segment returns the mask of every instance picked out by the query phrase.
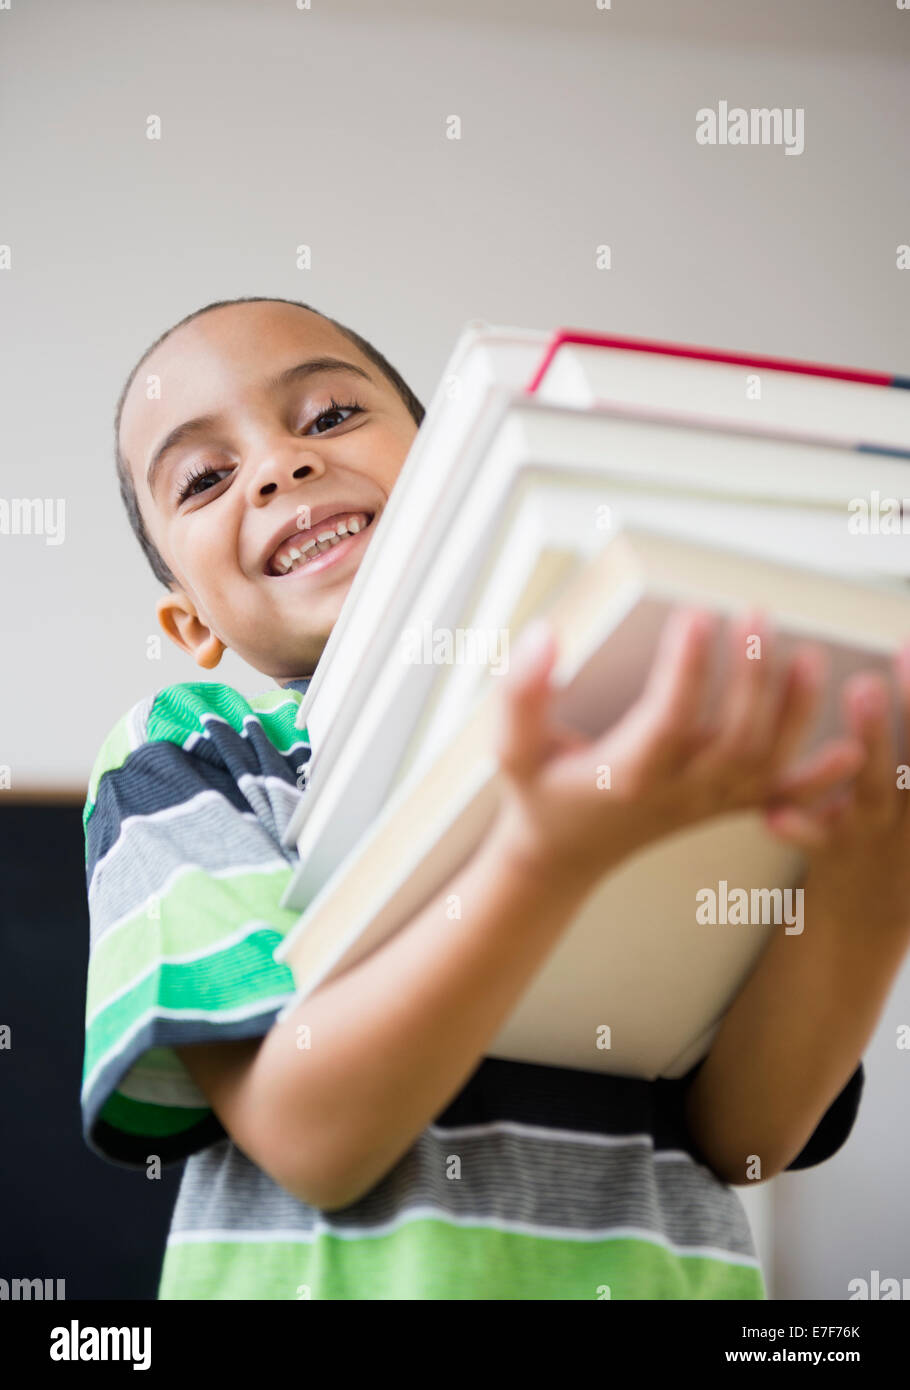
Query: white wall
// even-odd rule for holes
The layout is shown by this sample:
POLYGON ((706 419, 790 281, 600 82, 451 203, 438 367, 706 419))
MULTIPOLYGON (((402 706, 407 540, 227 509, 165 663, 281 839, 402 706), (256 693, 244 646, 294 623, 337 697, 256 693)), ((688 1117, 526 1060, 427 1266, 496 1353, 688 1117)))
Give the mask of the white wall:
MULTIPOLYGON (((910 1118, 910 1053, 897 1047, 897 1025, 910 1026, 910 963, 905 963, 902 975, 891 996, 873 1042, 865 1055, 866 1083, 854 1136, 832 1160, 815 1168, 774 1179, 773 1275, 776 1297, 847 1299, 850 1280, 861 1278, 870 1281, 873 1269, 882 1277, 910 1279, 910 1118)), ((869 932, 874 934, 875 922, 869 922, 869 932)))
MULTIPOLYGON (((5 672, 0 691, 0 737, 16 788, 83 787, 95 752, 115 718, 138 697, 173 680, 209 678, 174 650, 153 663, 146 658, 157 588, 122 515, 111 468, 111 416, 120 384, 138 355, 163 328, 209 300, 251 293, 303 298, 369 336, 427 399, 459 327, 470 317, 543 328, 565 324, 910 372, 910 276, 895 269, 895 246, 909 241, 910 14, 883 0, 628 3, 516 0, 337 2, 202 3, 29 5, 17 0, 0 17, 0 242, 12 246, 12 269, 0 273, 0 395, 2 496, 65 498, 66 543, 52 548, 36 537, 0 537, 5 672), (736 105, 804 107, 806 150, 796 158, 777 148, 697 146, 694 112, 723 98, 736 105), (595 270, 595 246, 612 246, 613 270, 595 270), (295 270, 297 244, 312 246, 312 270, 295 270), (144 138, 148 114, 162 117, 162 141, 144 138), (444 138, 448 114, 463 119, 462 141, 444 138)), ((873 1050, 867 1104, 850 1150, 823 1169, 776 1183, 787 1224, 777 1224, 777 1286, 788 1296, 843 1296, 847 1279, 871 1266, 909 1274, 907 1193, 898 1155, 910 1147, 906 1071, 888 1040, 873 1050)), ((252 692, 267 682, 231 657, 212 675, 252 692)), ((910 980, 905 976, 893 1013, 910 1020, 910 980)))

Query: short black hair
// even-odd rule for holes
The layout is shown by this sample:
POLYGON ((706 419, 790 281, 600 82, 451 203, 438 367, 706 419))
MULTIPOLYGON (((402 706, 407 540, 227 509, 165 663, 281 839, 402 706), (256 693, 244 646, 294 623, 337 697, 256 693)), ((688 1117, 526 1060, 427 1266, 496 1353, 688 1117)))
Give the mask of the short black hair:
POLYGON ((234 299, 212 302, 194 311, 166 330, 146 349, 130 373, 123 387, 117 404, 114 425, 116 467, 121 496, 132 528, 158 580, 167 588, 178 583, 146 531, 129 467, 120 450, 119 436, 122 413, 127 394, 140 368, 155 350, 176 330, 195 319, 215 309, 242 303, 285 303, 314 312, 336 327, 392 383, 418 427, 425 415, 424 407, 398 372, 376 348, 358 333, 303 302, 272 296, 247 296, 234 299))

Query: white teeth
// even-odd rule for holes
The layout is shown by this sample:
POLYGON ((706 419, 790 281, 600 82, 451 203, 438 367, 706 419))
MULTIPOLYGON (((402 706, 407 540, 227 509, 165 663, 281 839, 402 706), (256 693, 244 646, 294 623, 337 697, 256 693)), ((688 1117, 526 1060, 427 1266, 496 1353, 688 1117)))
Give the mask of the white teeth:
POLYGON ((360 520, 357 515, 351 515, 347 520, 340 522, 334 530, 325 530, 300 543, 299 547, 293 546, 283 554, 279 560, 275 562, 275 569, 281 573, 286 574, 306 563, 317 555, 335 546, 348 534, 357 534, 367 523, 360 520))

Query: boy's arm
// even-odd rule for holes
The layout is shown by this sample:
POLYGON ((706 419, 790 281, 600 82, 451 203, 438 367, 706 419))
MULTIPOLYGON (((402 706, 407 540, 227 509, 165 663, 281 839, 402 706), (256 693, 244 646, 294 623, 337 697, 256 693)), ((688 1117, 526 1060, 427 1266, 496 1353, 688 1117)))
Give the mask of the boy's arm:
POLYGON ((785 1169, 804 1147, 822 1117, 851 1077, 873 1032, 910 943, 910 929, 869 933, 866 919, 851 921, 813 910, 812 898, 806 891, 806 934, 790 939, 781 928, 725 1018, 709 1054, 692 1081, 686 1096, 686 1116, 690 1133, 715 1174, 734 1186, 771 1178, 785 1169), (754 1155, 761 1160, 760 1180, 754 1172, 754 1155))
MULTIPOLYGON (((910 805, 900 777, 897 750, 892 741, 890 692, 881 676, 859 672, 846 683, 842 697, 848 726, 865 754, 851 782, 838 796, 804 805, 800 796, 779 805, 768 817, 769 828, 804 851, 810 861, 803 895, 807 911, 804 934, 787 937, 781 930, 722 1024, 710 1053, 687 1091, 686 1110, 690 1131, 714 1169, 730 1183, 744 1183, 749 1154, 759 1155, 764 1179, 782 1170, 800 1151, 823 1113, 847 1082, 875 1028, 910 943, 910 805)), ((906 740, 910 743, 910 645, 899 653, 895 670, 906 740)))
POLYGON ((499 821, 472 858, 414 919, 378 950, 301 1003, 261 1039, 186 1046, 175 1049, 237 1146, 284 1188, 308 1204, 327 1210, 347 1206, 376 1184, 460 1090, 590 890, 590 881, 543 871, 516 850, 499 821), (309 1029, 308 1046, 298 1047, 299 1026, 309 1029), (453 899, 461 915, 447 915, 453 899))

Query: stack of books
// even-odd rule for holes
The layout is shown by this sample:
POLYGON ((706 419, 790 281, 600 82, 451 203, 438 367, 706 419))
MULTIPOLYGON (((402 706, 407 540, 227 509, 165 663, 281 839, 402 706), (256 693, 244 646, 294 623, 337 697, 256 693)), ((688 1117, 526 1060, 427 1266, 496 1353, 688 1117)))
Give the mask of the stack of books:
MULTIPOLYGON (((558 640, 554 714, 592 739, 616 721, 640 693, 661 627, 674 606, 695 604, 728 616, 759 607, 777 628, 779 659, 801 640, 823 644, 830 655, 830 680, 805 752, 840 727, 839 685, 855 669, 891 670, 893 654, 910 636, 910 549, 902 533, 901 501, 910 464, 910 381, 881 374, 574 332, 522 332, 474 322, 457 343, 297 714, 313 745, 307 786, 287 834, 301 861, 283 902, 303 915, 274 954, 290 965, 302 998, 377 948, 434 897, 477 847, 495 817, 501 788, 494 750, 501 689, 511 646, 533 616, 547 614, 558 640)), ((799 853, 768 835, 758 812, 713 819, 648 847, 597 885, 488 1049, 491 1056, 654 1079, 683 1075, 705 1054, 721 1020, 775 932, 787 932, 798 950, 799 926, 779 910, 803 873, 799 853), (761 907, 748 915, 699 912, 707 890, 761 907)))

